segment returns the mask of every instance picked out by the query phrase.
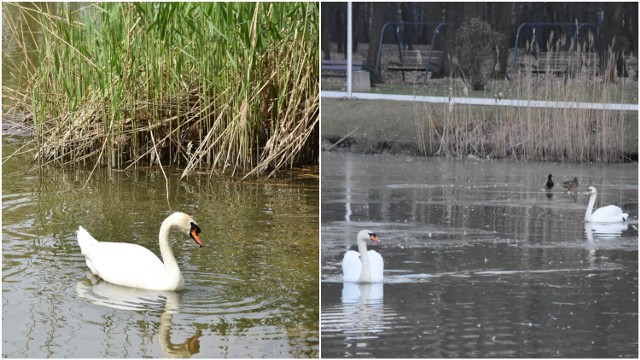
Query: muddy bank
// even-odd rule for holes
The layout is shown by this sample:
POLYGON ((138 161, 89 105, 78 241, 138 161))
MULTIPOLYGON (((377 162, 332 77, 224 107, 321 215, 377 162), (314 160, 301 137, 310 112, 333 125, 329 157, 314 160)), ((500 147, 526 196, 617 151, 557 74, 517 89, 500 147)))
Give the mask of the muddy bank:
POLYGON ((416 141, 416 125, 415 121, 416 115, 413 106, 392 101, 374 101, 352 100, 321 99, 321 122, 322 142, 324 150, 343 150, 347 149, 354 152, 362 152, 366 153, 387 151, 395 153, 419 154, 419 148, 416 141))
MULTIPOLYGON (((499 110, 478 107, 473 109, 483 115, 480 120, 474 120, 456 128, 438 123, 437 119, 445 117, 446 105, 415 103, 392 101, 346 100, 322 98, 321 109, 322 144, 323 150, 369 153, 379 153, 383 152, 420 155, 475 156, 485 156, 499 158, 512 157, 526 160, 526 150, 520 150, 523 140, 515 141, 511 144, 504 144, 517 136, 527 138, 523 133, 506 133, 504 129, 497 130, 493 120, 499 110), (460 151, 449 151, 444 145, 445 140, 454 143, 447 145, 460 151), (472 145, 469 133, 475 133, 472 145), (426 122, 433 129, 426 129, 426 122), (482 150, 477 144, 482 144, 482 150)), ((615 145, 621 161, 638 161, 638 114, 633 112, 626 112, 621 120, 616 120, 620 123, 618 132, 623 134, 623 141, 618 137, 615 145)), ((552 148, 542 143, 540 152, 534 160, 544 160, 561 161, 565 150, 552 148)), ((589 133, 605 132, 602 122, 587 128, 589 133)), ((522 125, 516 123, 524 121, 515 116, 509 119, 509 129, 522 125)), ((598 155, 594 155, 594 161, 598 160, 598 155)), ((556 139, 555 143, 563 143, 556 139)), ((504 121, 499 121, 501 126, 504 121)))

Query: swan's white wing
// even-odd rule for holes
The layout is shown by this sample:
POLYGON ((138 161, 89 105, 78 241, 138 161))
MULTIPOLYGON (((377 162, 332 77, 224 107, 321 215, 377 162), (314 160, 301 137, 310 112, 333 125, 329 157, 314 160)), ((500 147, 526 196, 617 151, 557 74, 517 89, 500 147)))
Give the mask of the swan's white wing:
POLYGON ((362 269, 362 264, 359 253, 352 250, 350 250, 345 253, 342 263, 343 277, 343 282, 357 282, 359 281, 362 269))
POLYGON ((598 209, 593 212, 591 216, 591 222, 620 222, 625 221, 629 214, 622 212, 622 209, 614 205, 609 205, 598 209))
POLYGON ((383 281, 383 272, 384 264, 383 259, 380 253, 379 253, 374 250, 369 250, 368 253, 369 260, 371 272, 371 282, 375 283, 383 281))
POLYGON ((120 285, 139 288, 149 288, 154 279, 164 279, 164 275, 167 271, 165 266, 156 255, 149 250, 137 244, 105 242, 100 242, 95 246, 91 247, 84 253, 88 264, 92 272, 108 282, 120 285))

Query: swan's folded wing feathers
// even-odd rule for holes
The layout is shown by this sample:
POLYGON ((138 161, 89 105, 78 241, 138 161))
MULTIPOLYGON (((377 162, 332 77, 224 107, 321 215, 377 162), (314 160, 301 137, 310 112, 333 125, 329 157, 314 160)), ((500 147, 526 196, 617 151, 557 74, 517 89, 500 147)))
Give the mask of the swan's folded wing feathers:
POLYGON ((371 270, 371 282, 383 282, 383 274, 384 262, 382 257, 380 253, 379 253, 374 250, 369 250, 368 253, 371 270))
POLYGON ((360 276, 362 269, 362 264, 359 253, 351 250, 346 252, 343 258, 342 264, 343 276, 343 281, 348 282, 355 282, 359 281, 360 276))
POLYGON ((596 222, 617 222, 626 221, 628 214, 622 212, 622 209, 617 206, 613 205, 609 205, 604 207, 603 207, 596 210, 591 214, 591 218, 596 222))
POLYGON ((98 246, 92 247, 86 255, 87 263, 91 260, 92 265, 90 267, 93 273, 109 282, 122 285, 134 287, 140 287, 136 279, 144 280, 145 279, 155 278, 159 274, 166 272, 165 266, 155 254, 149 250, 137 244, 126 243, 100 242, 98 246), (130 283, 123 283, 123 279, 130 283), (115 258, 118 262, 113 262, 115 258), (144 267, 139 265, 144 263, 144 267))

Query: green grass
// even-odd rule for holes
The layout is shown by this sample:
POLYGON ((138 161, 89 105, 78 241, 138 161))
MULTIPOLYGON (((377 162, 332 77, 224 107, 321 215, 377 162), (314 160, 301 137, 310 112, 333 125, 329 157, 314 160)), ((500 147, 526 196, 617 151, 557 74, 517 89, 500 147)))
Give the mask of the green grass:
MULTIPOLYGON (((621 80, 619 84, 609 84, 605 86, 595 81, 587 81, 583 79, 574 79, 570 85, 570 89, 581 96, 575 100, 581 102, 603 102, 603 93, 607 93, 607 97, 614 101, 629 104, 636 104, 638 100, 638 91, 637 82, 621 80)), ((466 97, 464 93, 464 85, 461 79, 454 81, 447 79, 432 79, 427 85, 420 80, 416 83, 386 83, 373 85, 371 93, 406 95, 429 96, 449 96, 449 87, 452 87, 454 97, 466 97)), ((529 94, 525 93, 527 84, 520 81, 496 80, 488 83, 484 91, 468 90, 468 97, 475 98, 486 98, 493 99, 497 93, 502 92, 505 99, 528 99, 529 94)), ((322 90, 339 91, 345 91, 345 85, 335 79, 322 83, 322 90)), ((549 95, 547 89, 540 87, 531 87, 531 100, 542 100, 549 95)), ((553 77, 540 76, 538 82, 544 85, 545 78, 553 81, 553 77)), ((557 88, 563 91, 567 88, 558 84, 557 88)), ((558 77, 556 82, 561 82, 562 78, 558 77)))
MULTIPOLYGON (((24 4, 5 4, 15 15, 43 29, 36 48, 38 66, 32 66, 26 91, 15 96, 15 103, 31 113, 39 148, 36 158, 42 163, 87 163, 124 169, 141 164, 175 165, 184 169, 184 174, 197 169, 220 169, 226 173, 251 175, 274 174, 278 169, 317 162, 319 101, 318 96, 318 3, 99 3, 81 7, 76 4, 43 4, 35 6, 24 4)), ((13 41, 24 45, 25 33, 15 25, 10 30, 13 41)))

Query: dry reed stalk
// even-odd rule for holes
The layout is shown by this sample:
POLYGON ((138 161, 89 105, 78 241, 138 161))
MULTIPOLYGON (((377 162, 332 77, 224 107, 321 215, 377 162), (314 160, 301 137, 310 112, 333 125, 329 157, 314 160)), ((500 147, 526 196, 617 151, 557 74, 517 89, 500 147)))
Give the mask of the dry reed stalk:
MULTIPOLYGON (((103 3, 89 6, 95 11, 82 14, 91 21, 77 22, 73 5, 62 4, 32 8, 16 4, 11 4, 44 29, 39 50, 41 67, 34 69, 28 92, 22 95, 19 105, 31 111, 39 149, 36 159, 42 164, 65 164, 92 161, 92 167, 129 168, 145 162, 184 167, 183 176, 198 168, 220 167, 232 174, 244 173, 273 176, 278 168, 317 162, 318 126, 318 55, 317 46, 318 4, 308 3, 202 3, 145 4, 141 3, 103 3), (235 18, 251 20, 238 24, 235 18), (68 65, 61 71, 60 63, 68 65)), ((18 36, 17 26, 11 31, 18 36)))
MULTIPOLYGON (((624 143, 625 111, 536 108, 531 107, 517 108, 445 104, 441 106, 425 106, 420 119, 416 121, 417 140, 421 153, 426 154, 460 157, 471 155, 518 159, 581 162, 590 161, 619 162, 625 160, 624 153, 630 146, 624 143)), ((605 65, 605 74, 599 74, 595 55, 586 49, 593 49, 593 36, 588 37, 583 43, 569 43, 566 37, 562 36, 555 40, 551 39, 547 45, 549 49, 546 56, 546 72, 535 74, 534 69, 541 64, 534 57, 526 57, 523 70, 510 84, 511 92, 508 96, 516 98, 571 102, 624 102, 625 87, 620 83, 611 83, 606 76, 616 70, 614 62, 605 65), (553 58, 566 62, 568 71, 564 77, 557 77, 549 66, 553 58), (569 48, 569 55, 557 52, 569 48)), ((463 93, 460 82, 450 80, 445 86, 445 93, 463 93)))

